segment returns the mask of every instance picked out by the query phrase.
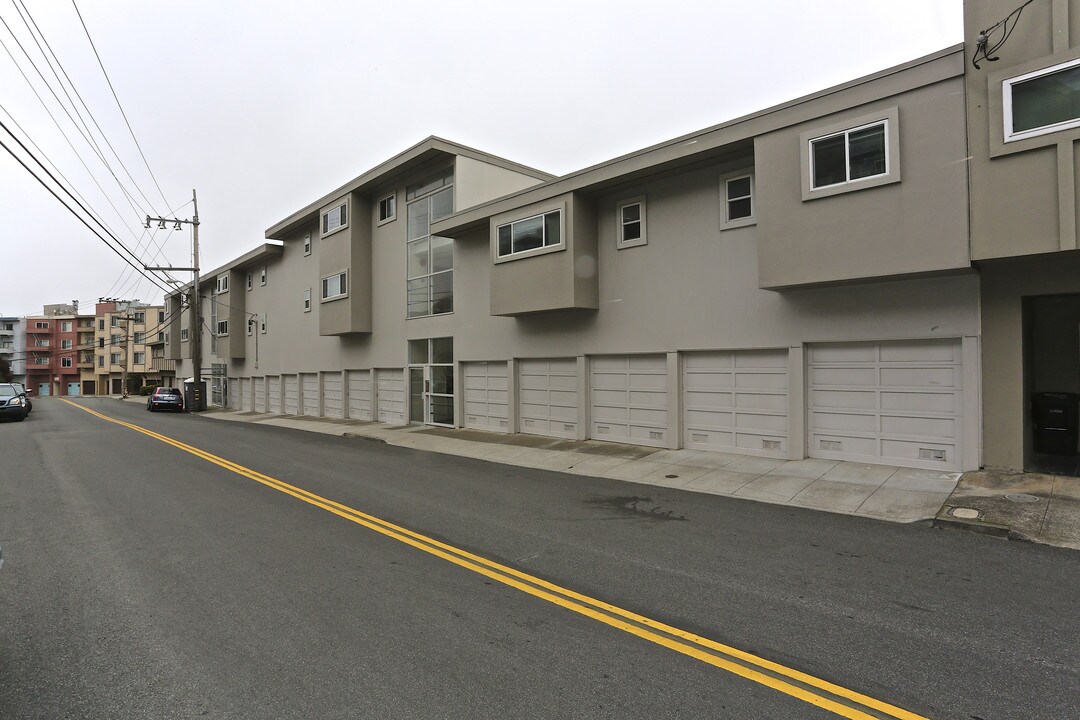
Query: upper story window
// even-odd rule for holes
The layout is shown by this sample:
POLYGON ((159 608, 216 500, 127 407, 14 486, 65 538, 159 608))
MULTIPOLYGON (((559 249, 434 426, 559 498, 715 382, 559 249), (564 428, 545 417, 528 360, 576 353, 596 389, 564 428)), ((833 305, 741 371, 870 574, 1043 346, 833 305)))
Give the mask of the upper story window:
POLYGON ((61 324, 61 328, 60 328, 62 332, 71 332, 73 328, 72 322, 68 321, 62 321, 61 324))
POLYGON ((98 330, 104 330, 105 328, 105 320, 103 319, 99 319, 98 322, 98 330))
POLYGON ((98 367, 104 367, 105 363, 105 359, 103 355, 97 358, 98 362, 98 367))
POLYGON ((561 210, 556 210, 498 226, 496 230, 497 240, 497 254, 499 258, 562 245, 561 210))
POLYGON ((407 318, 449 313, 453 311, 453 239, 430 235, 430 224, 454 213, 453 168, 446 168, 406 188, 407 210, 407 318))
POLYGON ((378 204, 378 212, 377 223, 381 224, 392 221, 396 218, 396 195, 392 194, 381 199, 378 204))
POLYGON ((888 158, 886 138, 886 121, 882 121, 810 140, 810 159, 812 171, 812 187, 816 189, 887 174, 888 170, 888 158))
POLYGON ((35 324, 35 329, 49 329, 49 322, 37 321, 35 324))
POLYGON ((311 308, 311 290, 312 289, 308 288, 303 291, 303 310, 306 314, 306 312, 310 312, 311 308))
POLYGON ((189 337, 189 332, 188 328, 182 328, 181 331, 181 341, 187 341, 189 337))
POLYGON ((137 365, 145 365, 145 352, 133 352, 133 363, 137 365))
POLYGON ((50 343, 49 339, 35 338, 34 343, 34 347, 49 347, 50 343))
POLYGON ((322 287, 322 300, 325 301, 337 299, 347 296, 347 272, 342 272, 323 278, 321 283, 322 287))
POLYGON ((253 287, 253 274, 249 271, 246 275, 246 288, 249 292, 253 287))
POLYGON ((73 348, 73 341, 69 339, 64 339, 66 340, 61 340, 61 350, 69 350, 73 348))
POLYGON ((120 361, 121 355, 120 353, 110 353, 110 364, 115 365, 120 364, 121 360, 120 361))
POLYGON ((73 365, 73 357, 61 357, 61 368, 71 368, 73 365))
POLYGON ((110 317, 110 327, 118 327, 119 325, 119 317, 114 315, 110 317))
POLYGON ((228 292, 228 275, 221 275, 216 278, 216 291, 218 294, 228 292))
POLYGON ((267 270, 265 266, 260 268, 260 285, 264 287, 267 283, 267 270))
POLYGON ((618 237, 617 244, 618 249, 646 244, 647 240, 646 231, 646 209, 644 195, 625 200, 617 204, 616 217, 618 237))
POLYGON ((228 336, 229 332, 229 325, 228 320, 220 320, 216 322, 217 334, 219 336, 228 336))
POLYGON ((39 357, 41 356, 35 358, 35 363, 39 365, 49 365, 49 357, 39 357))
POLYGON ((311 234, 307 232, 304 236, 303 252, 305 256, 311 255, 311 234))
POLYGON ((134 322, 137 324, 145 324, 145 311, 139 311, 134 313, 134 322))
POLYGON ((752 224, 754 217, 754 179, 752 174, 742 174, 721 179, 721 199, 722 205, 721 216, 721 224, 723 228, 737 227, 752 224))
POLYGON ((158 313, 158 322, 162 324, 165 320, 165 311, 163 310, 159 310, 158 313))
POLYGON ((342 202, 341 204, 322 214, 322 235, 325 236, 343 228, 347 227, 348 222, 347 211, 347 202, 342 202))
POLYGON ((1055 132, 1080 126, 1080 58, 1002 81, 1004 129, 1004 141, 1008 142, 1055 132))
POLYGON ((133 342, 137 344, 145 344, 145 332, 137 331, 133 333, 133 342))

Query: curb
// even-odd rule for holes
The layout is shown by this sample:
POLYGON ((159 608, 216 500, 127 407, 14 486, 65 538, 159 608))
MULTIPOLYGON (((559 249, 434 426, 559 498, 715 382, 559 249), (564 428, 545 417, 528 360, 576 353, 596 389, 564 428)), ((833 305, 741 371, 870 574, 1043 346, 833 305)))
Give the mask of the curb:
POLYGON ((941 529, 961 530, 1010 540, 1022 540, 1031 541, 1027 537, 1012 531, 1009 526, 992 523, 981 522, 951 518, 936 517, 933 521, 933 527, 941 529))

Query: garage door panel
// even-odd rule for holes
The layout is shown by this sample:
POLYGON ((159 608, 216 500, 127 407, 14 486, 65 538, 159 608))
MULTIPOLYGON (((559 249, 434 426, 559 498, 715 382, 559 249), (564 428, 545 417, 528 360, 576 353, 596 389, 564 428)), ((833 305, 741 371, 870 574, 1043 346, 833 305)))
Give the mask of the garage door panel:
POLYGON ((297 376, 283 376, 284 388, 283 407, 285 414, 298 414, 299 408, 299 382, 297 376))
POLYGON ((254 410, 257 412, 267 412, 266 395, 266 386, 265 377, 258 377, 253 378, 254 390, 254 410))
POLYGON ((616 407, 610 406, 594 405, 592 415, 594 421, 613 423, 626 423, 629 418, 629 410, 624 407, 616 407))
POLYGON ((666 429, 648 426, 635 425, 631 424, 629 427, 628 438, 636 444, 648 445, 663 444, 666 438, 666 429))
POLYGON ((877 348, 871 344, 852 344, 848 345, 821 345, 811 346, 807 357, 811 363, 842 363, 846 362, 857 363, 874 362, 877 357, 877 348))
POLYGON ((741 350, 734 353, 732 365, 737 368, 770 368, 781 369, 786 373, 788 358, 787 350, 770 350, 741 350))
POLYGON ((348 370, 347 374, 348 392, 348 417, 352 419, 372 420, 372 401, 371 370, 348 370))
POLYGON ((686 410, 684 417, 688 427, 711 430, 717 429, 734 428, 734 412, 718 412, 707 410, 686 410))
POLYGON ((463 363, 462 368, 465 384, 463 410, 464 408, 464 426, 468 428, 502 432, 506 432, 509 426, 508 417, 507 362, 474 362, 463 363))
POLYGON ((959 430, 957 421, 952 418, 918 418, 902 416, 892 416, 882 415, 881 420, 881 427, 882 431, 889 434, 931 438, 935 437, 955 439, 959 430))
POLYGON ((864 391, 856 390, 811 390, 810 395, 811 406, 818 408, 872 409, 877 406, 878 395, 875 390, 864 391))
POLYGON ((813 367, 810 372, 810 382, 814 385, 837 386, 864 386, 877 387, 879 380, 877 368, 841 367, 813 367))
POLYGON ((776 394, 750 393, 739 392, 735 394, 735 407, 740 408, 751 408, 761 410, 770 410, 786 412, 788 404, 786 394, 780 395, 776 394))
POLYGON ((667 403, 667 396, 666 392, 656 391, 639 391, 635 390, 628 393, 628 398, 630 406, 650 407, 666 409, 667 403))
POLYGON ((954 393, 927 393, 883 391, 881 395, 881 406, 883 410, 892 410, 896 411, 911 410, 957 414, 961 411, 960 402, 961 395, 954 393))
POLYGON ((594 370, 592 376, 591 385, 594 390, 599 389, 608 389, 624 391, 628 388, 626 373, 616 374, 604 372, 598 372, 594 370))
POLYGON ((814 412, 811 417, 812 427, 825 430, 842 430, 860 432, 875 433, 878 429, 878 421, 876 414, 814 412))
POLYGON ((745 428, 786 434, 788 428, 788 424, 786 415, 773 415, 750 413, 735 413, 735 428, 745 428))
POLYGON ((404 370, 399 368, 376 369, 377 403, 378 421, 393 424, 405 424, 405 395, 404 370))
POLYGON ((735 432, 735 450, 749 454, 762 454, 762 448, 766 449, 777 457, 783 457, 787 450, 787 436, 778 434, 774 435, 762 433, 735 432))
POLYGON ((606 440, 663 447, 666 443, 667 409, 667 360, 665 355, 631 355, 627 356, 599 356, 591 359, 590 378, 592 418, 590 436, 606 440))
POLYGON ((939 444, 925 441, 889 439, 882 442, 882 452, 887 456, 904 460, 911 463, 916 463, 932 461, 934 457, 941 458, 936 461, 940 464, 954 461, 955 446, 951 444, 939 444))
POLYGON ((734 385, 738 389, 786 390, 787 386, 787 374, 774 373, 738 372, 735 378, 734 385))
POLYGON ((519 430, 524 433, 566 438, 576 438, 578 423, 577 411, 578 397, 577 360, 573 358, 556 358, 552 359, 522 359, 517 362, 519 393, 519 430))
POLYGON ((636 390, 652 390, 666 393, 667 381, 666 374, 649 374, 631 373, 629 377, 629 384, 627 387, 636 390))
POLYGON ((252 411, 252 382, 250 378, 242 378, 240 382, 240 405, 242 410, 247 411, 252 411))
POLYGON ((627 360, 625 356, 596 356, 591 359, 591 366, 592 372, 598 374, 610 372, 615 373, 625 374, 627 367, 627 360))
POLYGON ((707 374, 714 370, 729 370, 735 366, 736 360, 732 352, 714 352, 710 353, 688 353, 683 356, 683 368, 688 374, 697 371, 701 371, 707 374))
POLYGON ((885 387, 931 387, 954 388, 959 387, 959 374, 958 369, 951 368, 883 368, 881 372, 881 384, 885 387))
POLYGON ((629 408, 629 422, 633 424, 647 425, 656 428, 666 428, 667 416, 666 409, 629 408))
POLYGON ((707 371, 696 370, 684 373, 684 389, 695 391, 707 391, 711 390, 720 391, 731 390, 734 386, 734 375, 729 371, 721 371, 713 370, 707 371))
POLYGON ((930 362, 959 363, 961 359, 959 345, 937 341, 909 341, 905 342, 887 342, 881 344, 880 356, 881 362, 910 362, 923 363, 930 362))
POLYGON ((732 408, 735 404, 735 397, 733 392, 709 392, 686 390, 684 396, 684 403, 686 408, 697 410, 719 408, 732 408))
POLYGON ((267 390, 268 394, 269 412, 276 413, 282 413, 282 408, 281 383, 280 376, 267 376, 268 388, 267 390))
POLYGON ((323 412, 325 416, 329 418, 340 419, 343 417, 343 381, 341 373, 332 372, 323 374, 322 392, 323 396, 323 412))
POLYGON ((877 458, 881 456, 878 437, 864 437, 852 435, 828 434, 813 434, 810 448, 833 453, 841 453, 846 456, 852 456, 852 459, 860 458, 877 458))

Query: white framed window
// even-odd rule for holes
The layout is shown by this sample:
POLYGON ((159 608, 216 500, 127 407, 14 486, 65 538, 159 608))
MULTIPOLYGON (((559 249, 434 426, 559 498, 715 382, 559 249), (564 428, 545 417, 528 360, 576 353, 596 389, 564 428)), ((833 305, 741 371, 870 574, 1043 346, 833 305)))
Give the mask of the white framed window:
POLYGON ((262 314, 259 320, 260 330, 260 334, 267 334, 267 319, 266 314, 262 314))
POLYGON ((72 322, 68 321, 61 321, 61 332, 72 332, 72 322))
POLYGON ((379 200, 378 207, 377 224, 382 224, 387 223, 396 219, 396 194, 391 194, 379 200))
POLYGON ((216 325, 217 329, 217 334, 220 338, 220 336, 228 336, 229 332, 229 327, 228 320, 219 320, 216 325))
POLYGON ((134 322, 137 324, 145 324, 145 311, 139 311, 134 313, 134 322))
POLYGON ((110 336, 110 345, 115 346, 122 344, 120 343, 121 336, 118 334, 114 334, 110 336))
POLYGON ((73 359, 70 357, 61 357, 61 368, 71 368, 73 365, 73 359))
POLYGON ((311 253, 311 234, 307 232, 304 236, 303 248, 303 252, 305 256, 309 256, 311 253))
POLYGON ((248 317, 246 324, 247 336, 251 337, 254 333, 254 329, 256 322, 255 317, 248 317))
POLYGON ((218 294, 228 292, 228 275, 221 275, 216 278, 216 291, 218 294))
POLYGON ((310 312, 311 308, 311 290, 312 289, 308 288, 303 291, 303 310, 305 313, 310 312))
POLYGON ((110 327, 118 327, 119 325, 119 317, 114 315, 110 317, 110 327))
POLYGON ((49 347, 50 343, 49 339, 39 338, 35 338, 34 342, 34 346, 39 347, 49 347))
POLYGON ((133 342, 137 344, 141 344, 145 343, 145 332, 137 331, 133 333, 133 342))
POLYGON ((69 339, 61 340, 61 350, 69 350, 73 348, 73 341, 69 339))
POLYGON ((555 210, 497 226, 496 230, 497 248, 497 259, 528 254, 538 254, 543 251, 562 246, 562 210, 555 210))
POLYGON ((848 183, 888 174, 887 120, 876 122, 810 140, 811 185, 815 189, 848 183))
POLYGON ((253 273, 249 272, 246 275, 246 290, 251 291, 253 287, 253 273))
POLYGON ((50 363, 48 357, 35 357, 35 363, 39 365, 46 365, 50 363))
POLYGON ((721 178, 721 229, 728 229, 753 224, 755 218, 754 197, 754 177, 752 173, 744 173, 721 178))
POLYGON ((322 214, 322 236, 326 236, 344 228, 348 226, 348 221, 347 202, 343 202, 322 214))
POLYGON ((115 365, 119 365, 121 361, 120 358, 122 354, 115 352, 110 354, 110 364, 115 365))
POLYGON ((407 187, 406 231, 407 235, 406 317, 410 318, 451 313, 453 309, 454 241, 450 238, 431 235, 430 224, 454 213, 454 193, 452 168, 433 175, 414 185, 407 187))
POLYGON ((264 287, 267 283, 267 270, 266 266, 260 267, 260 285, 264 287))
POLYGON ((618 249, 643 245, 647 244, 646 219, 646 205, 644 196, 638 196, 624 200, 616 204, 617 244, 618 249))
POLYGON ((1080 59, 1075 59, 1011 78, 1002 81, 1003 118, 1004 122, 1004 142, 1010 142, 1052 133, 1080 126, 1080 59))
POLYGON ((133 363, 137 365, 145 365, 145 352, 133 352, 133 363))
POLYGON ((181 331, 181 341, 188 341, 189 337, 189 330, 186 328, 182 328, 181 331))
POLYGON ((321 298, 323 302, 342 298, 347 296, 347 272, 341 272, 322 278, 321 284, 321 298))
POLYGON ((37 321, 35 324, 35 329, 49 329, 49 322, 37 321))

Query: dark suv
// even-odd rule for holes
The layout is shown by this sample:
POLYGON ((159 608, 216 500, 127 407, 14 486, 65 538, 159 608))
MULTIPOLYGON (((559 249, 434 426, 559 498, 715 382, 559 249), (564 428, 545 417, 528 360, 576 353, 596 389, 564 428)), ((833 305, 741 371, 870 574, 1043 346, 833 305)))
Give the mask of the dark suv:
POLYGON ((183 412, 184 406, 182 393, 178 388, 158 387, 153 392, 148 399, 147 406, 147 410, 152 412, 159 409, 170 409, 183 412))
POLYGON ((0 418, 18 421, 24 420, 29 413, 29 401, 24 391, 13 383, 0 383, 0 418))

